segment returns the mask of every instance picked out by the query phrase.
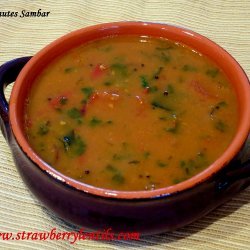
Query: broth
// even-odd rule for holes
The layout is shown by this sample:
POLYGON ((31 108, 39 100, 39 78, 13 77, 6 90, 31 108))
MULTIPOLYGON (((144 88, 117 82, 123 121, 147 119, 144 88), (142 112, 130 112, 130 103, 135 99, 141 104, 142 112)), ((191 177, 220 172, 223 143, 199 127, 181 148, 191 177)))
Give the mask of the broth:
POLYGON ((224 152, 230 143, 236 131, 238 118, 236 96, 224 73, 206 57, 181 44, 164 39, 132 36, 115 36, 101 39, 85 44, 71 50, 52 61, 35 80, 28 98, 25 114, 25 129, 28 140, 32 147, 42 159, 62 173, 84 183, 103 188, 118 190, 151 190, 175 184, 185 180, 204 170, 224 152))

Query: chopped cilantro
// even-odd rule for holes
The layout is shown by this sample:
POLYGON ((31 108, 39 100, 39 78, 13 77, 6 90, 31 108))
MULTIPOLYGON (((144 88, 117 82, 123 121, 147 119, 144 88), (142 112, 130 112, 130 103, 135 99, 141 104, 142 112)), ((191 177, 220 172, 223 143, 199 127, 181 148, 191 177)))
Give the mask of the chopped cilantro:
POLYGON ((166 63, 170 62, 171 61, 171 57, 165 50, 164 52, 162 51, 160 55, 161 62, 162 61, 166 63))
POLYGON ((174 125, 171 127, 165 128, 165 131, 171 133, 175 134, 179 131, 180 123, 176 120, 175 119, 174 125))
POLYGON ((219 120, 220 121, 216 121, 215 126, 216 129, 221 132, 225 132, 227 128, 227 126, 223 121, 219 120))
POLYGON ((59 101, 61 105, 65 105, 66 104, 68 100, 67 97, 62 96, 59 101))
POLYGON ((174 48, 172 47, 174 46, 169 45, 168 47, 156 47, 156 50, 163 51, 169 50, 174 48))
POLYGON ((206 72, 207 75, 213 78, 214 78, 218 75, 219 71, 219 69, 215 68, 213 69, 208 69, 206 72))
POLYGON ((114 182, 117 184, 123 184, 125 181, 125 179, 121 173, 117 173, 113 175, 112 180, 114 182))
POLYGON ((183 170, 187 176, 188 175, 189 175, 197 169, 203 168, 204 167, 208 165, 208 162, 204 152, 200 151, 201 152, 198 152, 196 156, 192 158, 185 160, 181 160, 179 163, 180 166, 183 170))
POLYGON ((108 52, 112 50, 114 48, 110 45, 107 46, 98 48, 98 50, 105 52, 108 52))
POLYGON ((125 157, 123 156, 118 154, 114 154, 113 156, 113 160, 121 160, 125 157))
POLYGON ((131 160, 133 161, 129 161, 128 164, 139 164, 141 162, 138 160, 131 160))
POLYGON ((185 64, 182 68, 183 71, 188 72, 193 72, 197 71, 197 68, 191 65, 185 64))
POLYGON ((226 107, 227 105, 228 104, 224 101, 222 101, 216 104, 216 105, 211 108, 210 115, 214 115, 216 112, 217 111, 221 109, 222 107, 226 107))
POLYGON ((177 178, 176 177, 173 181, 173 184, 177 184, 181 182, 181 180, 177 178))
POLYGON ((122 142, 122 147, 125 149, 129 148, 128 147, 128 143, 126 142, 122 142))
POLYGON ((73 142, 75 138, 75 135, 73 129, 71 132, 64 136, 63 137, 61 140, 64 146, 65 151, 69 151, 70 147, 73 142))
POLYGON ((156 86, 151 86, 145 76, 140 76, 141 84, 141 86, 145 89, 147 89, 149 93, 152 93, 157 91, 158 89, 158 87, 156 86))
POLYGON ((161 167, 162 168, 167 166, 168 164, 162 161, 158 160, 157 162, 157 166, 161 167))
POLYGON ((173 94, 174 93, 174 89, 173 85, 169 84, 168 83, 166 90, 168 94, 173 94))
POLYGON ((128 73, 127 65, 120 63, 115 63, 111 65, 110 68, 116 72, 114 73, 117 73, 123 77, 125 77, 129 74, 128 73))
POLYGON ((69 153, 74 156, 78 156, 83 154, 86 150, 86 146, 85 142, 81 139, 81 137, 75 134, 74 130, 71 131, 60 139, 60 140, 63 144, 65 151, 69 153))
POLYGON ((151 104, 153 107, 153 108, 157 108, 170 112, 168 111, 172 111, 173 110, 166 105, 161 102, 157 101, 152 101, 151 104))
POLYGON ((104 85, 107 86, 111 86, 112 84, 112 82, 108 81, 104 82, 104 85))
POLYGON ((96 117, 92 117, 92 118, 89 123, 90 126, 93 127, 97 126, 98 125, 102 124, 102 120, 101 120, 96 117))
POLYGON ((117 172, 118 171, 117 168, 116 169, 113 165, 109 164, 106 166, 106 170, 110 171, 111 172, 117 172))
POLYGON ((87 103, 87 102, 93 93, 94 91, 95 90, 91 87, 83 87, 85 88, 81 88, 81 90, 84 95, 84 99, 82 101, 83 103, 87 103))
POLYGON ((226 107, 227 105, 228 104, 224 101, 222 101, 220 102, 215 106, 223 107, 226 107))
POLYGON ((48 121, 44 122, 43 122, 39 125, 38 132, 39 135, 45 135, 49 132, 49 128, 50 122, 48 121))
POLYGON ((142 76, 140 77, 141 81, 141 86, 144 88, 149 88, 150 86, 145 76, 142 76))
POLYGON ((74 119, 78 119, 82 117, 81 112, 77 109, 75 108, 71 108, 67 113, 70 118, 74 119))
POLYGON ((143 155, 145 159, 148 159, 150 155, 150 152, 146 151, 146 153, 145 151, 143 155))
POLYGON ((85 152, 86 148, 86 145, 79 136, 75 138, 73 150, 74 153, 79 156, 80 155, 81 155, 85 152))
POLYGON ((155 73, 153 74, 152 79, 156 79, 155 80, 159 79, 159 76, 163 69, 163 67, 159 67, 155 73))
POLYGON ((107 124, 113 124, 113 121, 111 120, 106 121, 107 124))
POLYGON ((66 73, 71 73, 72 72, 77 68, 73 67, 68 67, 64 69, 65 74, 66 73))

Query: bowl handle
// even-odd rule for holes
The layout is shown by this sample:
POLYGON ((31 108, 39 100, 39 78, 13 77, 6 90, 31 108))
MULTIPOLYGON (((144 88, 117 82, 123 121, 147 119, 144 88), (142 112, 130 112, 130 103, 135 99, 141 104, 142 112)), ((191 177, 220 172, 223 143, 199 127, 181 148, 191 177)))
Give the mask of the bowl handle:
POLYGON ((236 157, 232 160, 221 174, 219 180, 217 184, 217 189, 221 190, 222 191, 228 188, 231 184, 236 183, 241 186, 240 189, 244 189, 250 185, 250 134, 249 134, 247 139, 241 150, 236 157))
POLYGON ((4 94, 4 90, 7 86, 9 84, 15 81, 19 73, 24 66, 31 58, 30 55, 29 57, 25 57, 14 59, 5 63, 1 66, 0 67, 0 127, 3 135, 7 141, 9 141, 10 135, 9 114, 9 106, 4 94))

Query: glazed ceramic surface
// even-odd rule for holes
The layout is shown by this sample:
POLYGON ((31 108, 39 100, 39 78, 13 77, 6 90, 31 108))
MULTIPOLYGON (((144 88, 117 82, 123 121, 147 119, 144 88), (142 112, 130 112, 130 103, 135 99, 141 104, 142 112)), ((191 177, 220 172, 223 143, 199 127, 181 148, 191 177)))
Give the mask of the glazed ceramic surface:
POLYGON ((202 216, 230 198, 236 193, 250 185, 250 154, 248 138, 250 123, 250 92, 248 79, 239 65, 227 52, 206 38, 191 31, 182 28, 161 24, 133 22, 123 22, 98 25, 73 32, 57 40, 36 54, 33 58, 27 57, 16 59, 1 66, 0 71, 0 82, 1 86, 0 97, 1 129, 12 151, 18 169, 25 182, 33 193, 50 209, 63 218, 76 224, 93 229, 103 229, 111 227, 115 231, 139 231, 146 234, 163 232, 173 230, 189 223, 202 216), (127 192, 108 190, 93 187, 76 181, 58 172, 39 158, 30 147, 24 136, 22 117, 25 98, 36 75, 56 56, 82 43, 106 36, 129 34, 163 37, 184 43, 212 59, 226 74, 231 80, 235 87, 239 102, 240 121, 238 131, 232 143, 222 156, 207 169, 194 177, 177 185, 151 191, 127 192), (12 93, 9 107, 4 97, 3 90, 7 84, 14 81, 17 77, 12 93))

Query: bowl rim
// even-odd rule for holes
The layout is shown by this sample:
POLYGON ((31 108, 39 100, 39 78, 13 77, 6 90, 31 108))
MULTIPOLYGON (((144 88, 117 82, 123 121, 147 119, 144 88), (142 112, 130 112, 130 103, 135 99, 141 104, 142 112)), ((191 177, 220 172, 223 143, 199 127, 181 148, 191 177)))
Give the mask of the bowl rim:
POLYGON ((32 58, 25 66, 20 73, 12 89, 9 105, 10 115, 10 125, 14 136, 18 144, 22 150, 31 161, 36 164, 39 168, 58 181, 65 184, 69 187, 94 195, 102 197, 120 199, 135 199, 156 198, 169 195, 189 189, 207 180, 213 175, 223 168, 239 152, 245 141, 250 131, 250 100, 249 81, 245 73, 237 61, 225 50, 217 44, 204 36, 188 29, 173 25, 161 23, 129 21, 123 22, 115 22, 99 24, 87 27, 73 31, 57 39, 36 53, 32 58), (128 27, 138 29, 142 28, 163 30, 165 32, 173 32, 173 34, 191 37, 205 46, 211 46, 215 51, 223 56, 224 60, 228 61, 238 78, 243 90, 241 96, 246 107, 246 111, 242 119, 237 132, 231 143, 221 156, 203 171, 184 181, 174 185, 153 190, 131 191, 124 191, 104 189, 80 182, 61 173, 45 162, 34 152, 26 139, 17 118, 17 112, 18 108, 17 101, 19 92, 22 87, 22 83, 27 75, 32 69, 33 65, 39 61, 44 56, 68 39, 72 39, 74 36, 86 34, 88 32, 98 32, 116 28, 120 29, 128 27))

